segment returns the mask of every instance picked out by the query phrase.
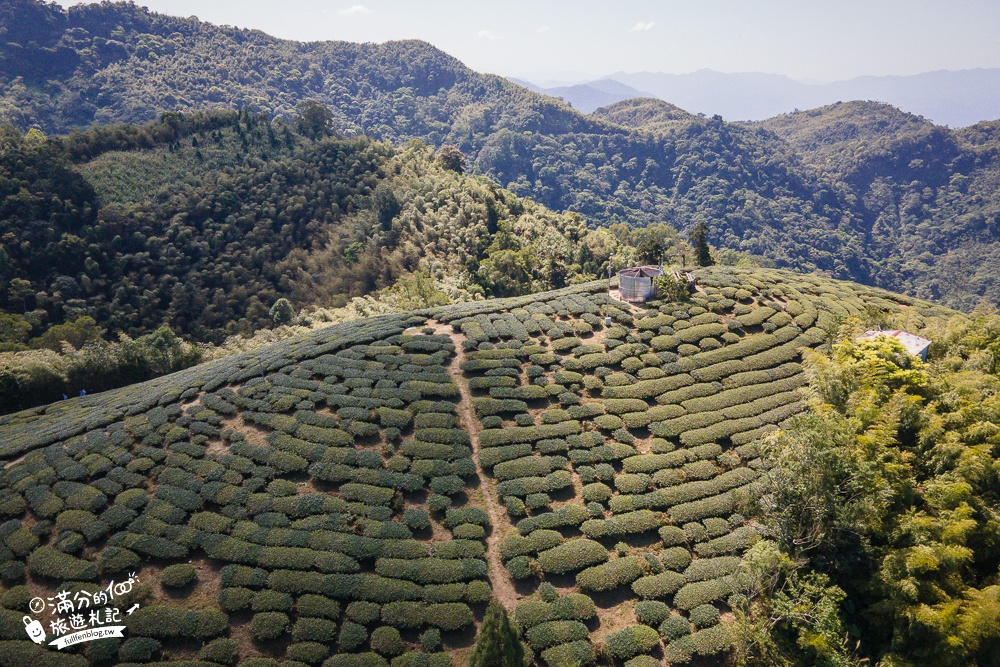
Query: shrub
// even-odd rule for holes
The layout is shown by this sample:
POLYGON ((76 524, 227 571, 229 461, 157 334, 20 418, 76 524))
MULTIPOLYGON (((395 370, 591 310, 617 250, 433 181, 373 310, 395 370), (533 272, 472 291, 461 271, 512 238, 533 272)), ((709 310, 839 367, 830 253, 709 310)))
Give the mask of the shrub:
POLYGON ((364 626, 358 624, 351 621, 345 621, 342 626, 338 638, 338 645, 341 650, 348 652, 353 652, 367 641, 368 637, 368 633, 364 626))
POLYGON ((272 611, 291 612, 293 605, 292 597, 286 593, 266 589, 256 594, 251 604, 251 609, 256 612, 272 611))
POLYGON ((318 664, 329 655, 329 649, 326 645, 316 642, 298 642, 289 645, 285 653, 288 659, 311 664, 318 664))
POLYGON ((269 640, 274 639, 285 633, 288 629, 290 623, 287 615, 280 612, 262 612, 254 615, 251 622, 250 631, 251 635, 256 639, 261 640, 269 640))
POLYGON ((581 526, 581 531, 589 537, 594 538, 624 536, 622 535, 639 533, 658 528, 662 522, 657 514, 649 510, 639 510, 614 516, 608 519, 592 519, 584 522, 581 526))
POLYGON ((219 592, 218 599, 219 605, 222 610, 228 612, 232 612, 241 611, 249 608, 255 596, 255 592, 247 588, 235 587, 230 588, 224 588, 219 592))
POLYGON ((553 620, 553 614, 552 607, 548 602, 530 599, 520 601, 516 606, 514 612, 514 616, 519 626, 525 630, 547 621, 553 620))
POLYGON ((97 579, 98 573, 96 564, 61 552, 47 545, 42 545, 34 550, 27 559, 27 565, 30 572, 37 576, 63 580, 75 580, 92 581, 97 579))
POLYGON ((373 652, 355 653, 341 653, 333 655, 324 662, 324 667, 388 667, 387 661, 381 656, 373 652))
POLYGON ((595 417, 593 420, 594 425, 599 429, 607 431, 613 431, 624 426, 623 420, 618 416, 611 414, 606 414, 595 417))
POLYGON ((115 573, 124 571, 137 569, 142 561, 137 554, 127 549, 111 546, 101 553, 98 559, 98 566, 102 574, 115 573))
POLYGON ((488 602, 492 596, 492 590, 488 582, 483 580, 475 580, 468 583, 465 588, 464 598, 467 603, 476 604, 488 602))
POLYGON ((673 593, 686 583, 682 574, 667 570, 660 573, 639 578, 632 583, 632 591, 641 598, 646 599, 663 598, 673 593))
POLYGON ((473 624, 473 612, 466 604, 459 602, 427 605, 424 611, 426 623, 447 631, 452 631, 473 624))
POLYGON ((429 487, 432 492, 445 495, 453 495, 462 491, 465 487, 465 483, 463 479, 454 475, 447 475, 449 476, 435 477, 430 482, 429 487))
POLYGON ((741 559, 734 556, 723 556, 712 558, 700 558, 694 561, 684 572, 685 578, 690 582, 712 579, 717 579, 733 573, 739 569, 741 559))
POLYGON ((659 559, 665 568, 678 572, 682 572, 691 564, 692 558, 690 551, 684 547, 677 546, 664 549, 659 554, 659 559))
POLYGON ((422 508, 407 508, 403 513, 403 522, 410 528, 414 530, 421 530, 430 527, 430 519, 427 511, 422 508))
POLYGON ((684 636, 690 634, 691 629, 689 620, 679 615, 673 615, 667 617, 659 626, 659 633, 667 642, 671 642, 684 636))
POLYGON ((650 487, 651 479, 647 474, 621 473, 615 477, 615 486, 621 493, 628 494, 637 494, 642 493, 650 487))
POLYGON ((613 492, 611 488, 600 482, 596 482, 585 485, 582 489, 581 494, 584 501, 593 502, 605 502, 611 497, 613 492))
POLYGON ((220 570, 222 586, 226 587, 233 586, 240 586, 250 588, 261 588, 268 584, 268 572, 260 568, 253 568, 245 566, 235 565, 227 565, 220 570))
POLYGON ((674 604, 677 609, 689 610, 700 605, 724 598, 735 591, 736 587, 731 577, 685 584, 674 596, 674 604))
POLYGON ((732 513, 735 507, 737 499, 733 492, 727 492, 712 497, 671 507, 668 511, 668 515, 677 523, 683 523, 700 520, 712 516, 722 516, 732 513))
POLYGON ((363 625, 367 625, 380 618, 381 606, 373 602, 363 601, 355 601, 348 604, 345 613, 347 618, 363 625))
POLYGON ((666 604, 662 602, 654 600, 641 600, 636 605, 635 609, 637 618, 641 624, 653 627, 659 626, 670 614, 670 607, 666 604))
POLYGON ((625 667, 658 667, 661 665, 661 661, 649 655, 639 655, 623 663, 625 667))
POLYGON ((518 556, 506 562, 505 565, 511 577, 516 580, 522 580, 531 578, 537 576, 536 570, 537 564, 533 560, 526 556, 518 556))
POLYGON ((430 628, 421 633, 419 638, 423 651, 427 653, 433 652, 441 646, 441 631, 437 628, 430 628))
POLYGON ((351 483, 341 484, 340 490, 346 500, 355 500, 366 504, 375 505, 386 505, 393 499, 395 492, 393 489, 365 484, 351 483))
POLYGON ((279 667, 279 664, 277 660, 273 658, 258 657, 254 657, 245 660, 240 663, 240 667, 279 667))
POLYGON ((564 539, 559 532, 553 530, 539 529, 526 536, 518 535, 510 535, 502 539, 499 548, 501 558, 505 560, 517 556, 531 554, 558 546, 564 539))
POLYGON ((500 463, 494 466, 493 471, 494 476, 499 480, 508 480, 522 477, 541 476, 549 474, 553 468, 551 459, 547 457, 528 456, 526 457, 500 463))
POLYGON ((410 601, 399 601, 387 603, 383 606, 381 612, 381 619, 383 623, 399 628, 416 628, 424 625, 425 619, 424 608, 422 604, 410 601))
POLYGON ((340 614, 340 607, 339 603, 323 596, 314 594, 307 594, 298 598, 296 602, 296 611, 299 617, 312 617, 323 618, 334 620, 338 619, 340 614))
POLYGON ((337 638, 336 623, 330 620, 318 618, 304 617, 296 621, 292 630, 292 637, 295 642, 312 642, 331 643, 337 638))
POLYGON ((451 499, 447 496, 439 494, 434 494, 428 499, 427 506, 430 511, 441 511, 451 506, 451 499))
POLYGON ((608 655, 617 660, 626 660, 641 653, 647 653, 655 646, 659 644, 660 638, 655 630, 645 625, 635 625, 623 629, 606 636, 606 648, 608 655))
POLYGON ((182 588, 198 580, 198 575, 197 568, 191 564, 183 563, 185 564, 175 564, 167 566, 162 572, 160 578, 160 583, 164 586, 170 588, 182 588))
POLYGON ((455 539, 466 539, 477 540, 485 538, 485 530, 483 527, 473 524, 461 524, 453 529, 452 533, 455 539))
POLYGON ((144 606, 129 616, 127 622, 131 635, 164 638, 183 637, 194 638, 207 638, 222 634, 228 627, 228 617, 223 612, 212 610, 196 611, 158 605, 144 606))
POLYGON ((707 532, 710 537, 715 538, 726 535, 731 531, 733 526, 730 522, 722 518, 715 517, 711 518, 707 518, 702 522, 705 527, 707 532))
POLYGON ((542 600, 547 603, 553 603, 559 596, 558 590, 549 582, 544 582, 538 587, 537 592, 542 600))
POLYGON ((521 499, 514 496, 509 496, 505 498, 505 508, 511 518, 516 518, 525 516, 527 513, 525 504, 521 499))
POLYGON ((235 640, 228 638, 218 638, 203 646, 199 653, 199 659, 224 665, 230 665, 235 664, 238 659, 238 646, 235 640))
POLYGON ((648 565, 643 558, 635 556, 628 556, 615 559, 601 565, 593 566, 578 573, 576 577, 577 585, 583 590, 599 592, 608 590, 631 583, 643 575, 648 565))
POLYGON ((589 641, 579 640, 551 647, 541 652, 542 659, 551 667, 560 667, 564 665, 576 665, 580 667, 588 667, 596 663, 596 657, 593 645, 589 641))
POLYGON ((604 546, 597 542, 586 538, 582 538, 565 542, 551 549, 539 553, 538 560, 543 572, 558 574, 580 570, 604 562, 608 560, 608 553, 604 546))
POLYGON ((161 647, 160 641, 147 637, 130 637, 124 641, 119 648, 118 655, 119 659, 124 662, 146 662, 151 660, 161 647))
POLYGON ((487 512, 480 508, 472 506, 465 506, 465 507, 454 509, 449 509, 446 514, 444 525, 450 528, 465 523, 469 523, 487 527, 490 525, 489 516, 487 512))
POLYGON ((525 632, 525 637, 529 646, 536 651, 542 650, 559 644, 588 639, 589 631, 583 623, 576 621, 549 621, 533 626, 525 632))
POLYGON ((372 650, 386 656, 395 656, 401 654, 404 650, 405 646, 399 631, 395 628, 387 626, 381 626, 372 632, 369 642, 372 650))
POLYGON ((570 504, 553 511, 520 520, 517 524, 518 530, 523 536, 541 528, 550 529, 565 526, 573 526, 581 524, 590 516, 588 511, 582 506, 570 504))
POLYGON ((741 526, 726 535, 695 545, 695 552, 702 557, 708 557, 744 551, 761 538, 759 533, 753 526, 741 526))
POLYGON ((703 656, 715 655, 729 649, 732 645, 732 638, 726 625, 715 625, 705 629, 699 630, 690 636, 689 646, 691 647, 693 653, 703 656))
POLYGON ((691 622, 696 628, 701 629, 714 625, 718 622, 720 615, 719 609, 710 604, 701 604, 690 610, 689 614, 689 618, 691 622))
POLYGON ((7 590, 0 599, 0 603, 4 608, 14 610, 28 610, 28 605, 33 595, 30 589, 24 585, 16 585, 7 590))

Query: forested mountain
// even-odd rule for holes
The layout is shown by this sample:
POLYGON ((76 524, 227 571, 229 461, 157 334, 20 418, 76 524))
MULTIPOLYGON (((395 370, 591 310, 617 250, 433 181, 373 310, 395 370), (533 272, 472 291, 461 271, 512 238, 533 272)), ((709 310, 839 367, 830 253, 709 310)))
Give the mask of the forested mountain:
POLYGON ((993 269, 1000 257, 1000 197, 996 186, 1000 179, 1000 122, 985 122, 957 130, 941 127, 887 105, 870 102, 849 102, 778 117, 760 124, 788 141, 807 165, 835 183, 861 219, 869 242, 873 282, 890 288, 936 299, 969 310, 982 296, 1000 304, 1000 287, 993 269))
POLYGON ((558 102, 497 77, 479 74, 424 42, 356 43, 298 43, 185 18, 168 17, 128 4, 78 5, 65 10, 31 0, 6 0, 0 4, 6 36, 0 49, 0 117, 24 131, 35 125, 48 134, 113 121, 149 121, 166 111, 220 107, 291 118, 302 99, 313 99, 331 108, 334 126, 346 134, 362 133, 399 144, 416 137, 433 146, 454 144, 465 154, 470 170, 486 174, 513 192, 557 210, 580 212, 588 225, 622 223, 635 228, 662 221, 682 230, 706 220, 713 244, 771 257, 778 265, 815 269, 968 307, 984 296, 1000 303, 1000 291, 975 256, 1000 257, 993 246, 995 212, 991 184, 996 152, 991 124, 952 131, 880 104, 846 103, 748 126, 695 116, 657 100, 627 100, 585 116, 558 102))
POLYGON ((579 212, 592 224, 624 223, 634 227, 660 221, 685 229, 707 218, 714 243, 770 256, 783 265, 829 270, 837 276, 869 279, 856 226, 832 192, 805 172, 787 147, 768 133, 694 116, 673 135, 653 135, 580 114, 557 100, 529 91, 502 78, 479 74, 424 42, 392 42, 380 45, 335 42, 299 43, 275 39, 259 32, 213 26, 193 19, 162 16, 128 4, 76 5, 65 11, 30 0, 4 0, 5 23, 11 27, 2 48, 0 117, 25 130, 35 125, 46 132, 62 132, 96 122, 152 120, 162 111, 224 107, 278 115, 291 114, 298 102, 309 97, 331 107, 337 128, 399 143, 415 136, 434 146, 454 144, 467 155, 470 165, 522 196, 529 196, 553 209, 579 212))
POLYGON ((880 100, 950 127, 965 127, 983 120, 1000 118, 1000 68, 941 70, 911 75, 862 76, 847 80, 819 83, 796 81, 786 76, 756 72, 721 72, 707 69, 681 74, 658 72, 615 72, 601 79, 553 88, 541 87, 525 82, 532 89, 564 99, 578 109, 584 109, 602 94, 608 103, 636 97, 656 97, 706 115, 719 114, 730 120, 761 120, 797 109, 808 109, 847 100, 880 100))
POLYGON ((197 340, 212 340, 274 322, 268 309, 280 297, 297 306, 368 292, 433 261, 471 276, 473 287, 491 295, 521 293, 594 274, 612 257, 639 259, 642 240, 621 230, 583 240, 583 224, 642 228, 661 222, 683 231, 704 221, 714 246, 766 256, 780 266, 818 270, 971 308, 982 296, 1000 304, 1000 289, 989 267, 1000 254, 996 239, 996 126, 988 122, 956 132, 875 103, 846 103, 747 125, 696 116, 659 100, 627 100, 586 115, 498 77, 479 74, 425 43, 296 43, 249 31, 156 14, 130 4, 77 5, 66 10, 33 0, 1 0, 0 5, 0 118, 14 125, 4 136, 9 192, 3 270, 11 279, 1 296, 8 311, 34 317, 31 336, 91 313, 108 334, 144 335, 163 322, 197 340), (404 210, 420 210, 430 198, 413 184, 423 178, 444 189, 431 239, 416 223, 413 244, 379 225, 375 188, 384 181, 404 210), (532 238, 511 222, 513 234, 482 235, 480 225, 525 219, 518 196, 583 217, 524 224, 558 240, 532 238), (299 105, 308 99, 328 108, 337 137, 316 142, 298 126, 299 105), (470 172, 484 174, 511 192, 503 193, 486 181, 463 179, 430 156, 440 145, 458 146, 470 172), (80 132, 52 142, 29 127, 53 134, 119 121, 154 123, 80 132), (157 244, 161 238, 183 250, 164 260, 157 244), (187 112, 208 107, 241 111, 196 117, 187 112), (468 188, 473 205, 445 206, 468 188), (415 137, 430 147, 405 143, 415 137))
MULTIPOLYGON (((354 297, 392 286, 401 277, 451 278, 464 284, 467 296, 525 293, 596 276, 597 266, 579 247, 588 230, 577 214, 557 214, 499 188, 489 179, 461 174, 461 164, 446 160, 418 140, 399 148, 363 137, 334 137, 299 123, 284 123, 246 112, 216 111, 185 115, 169 113, 149 125, 109 125, 53 141, 7 128, 0 133, 0 309, 0 352, 34 348, 58 353, 64 340, 84 351, 73 372, 60 370, 65 364, 29 353, 0 361, 0 411, 60 397, 63 393, 106 388, 157 374, 144 357, 162 372, 177 366, 179 350, 171 332, 197 342, 221 343, 225 337, 293 321, 300 310, 310 306, 338 307, 354 297), (128 345, 108 348, 103 342, 123 335, 143 341, 164 325, 157 353, 128 345)), ((430 287, 417 304, 447 297, 430 287)))

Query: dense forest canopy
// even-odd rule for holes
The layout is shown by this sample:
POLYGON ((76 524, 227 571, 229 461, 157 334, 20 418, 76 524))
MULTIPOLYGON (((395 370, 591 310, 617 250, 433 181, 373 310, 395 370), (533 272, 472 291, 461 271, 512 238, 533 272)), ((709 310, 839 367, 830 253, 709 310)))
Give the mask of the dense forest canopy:
MULTIPOLYGON (((248 336, 273 325, 311 322, 306 310, 344 306, 350 299, 382 291, 403 308, 437 305, 450 300, 522 294, 596 278, 612 266, 656 262, 673 252, 695 256, 677 230, 659 223, 635 230, 620 224, 594 230, 576 213, 559 214, 501 188, 488 178, 461 173, 464 157, 455 146, 436 151, 415 139, 400 147, 361 136, 345 137, 328 127, 329 110, 315 102, 303 104, 296 119, 275 121, 247 111, 166 112, 149 124, 100 126, 54 139, 8 127, 0 130, 0 333, 0 397, 8 410, 86 390, 106 389, 197 362, 197 350, 179 341, 220 344, 233 335, 248 336), (453 287, 451 296, 441 291, 442 280, 453 287)), ((728 252, 722 258, 729 262, 750 261, 746 254, 728 252)))
POLYGON ((415 137, 432 146, 454 145, 465 154, 469 170, 486 174, 508 189, 557 210, 578 212, 589 225, 622 223, 635 228, 664 222, 684 231, 707 219, 713 245, 771 257, 778 265, 815 270, 928 297, 968 310, 982 297, 1000 304, 1000 288, 975 257, 997 258, 996 129, 990 122, 954 131, 876 103, 845 103, 748 125, 695 116, 659 100, 628 100, 585 116, 557 100, 531 92, 502 78, 477 73, 425 42, 409 41, 369 44, 282 41, 262 33, 158 14, 125 2, 79 5, 65 9, 35 0, 4 0, 0 5, 4 35, 0 49, 0 118, 24 131, 34 127, 52 135, 100 123, 152 121, 165 111, 244 108, 255 114, 292 118, 300 102, 311 99, 330 108, 332 125, 349 136, 359 133, 400 145, 415 137))

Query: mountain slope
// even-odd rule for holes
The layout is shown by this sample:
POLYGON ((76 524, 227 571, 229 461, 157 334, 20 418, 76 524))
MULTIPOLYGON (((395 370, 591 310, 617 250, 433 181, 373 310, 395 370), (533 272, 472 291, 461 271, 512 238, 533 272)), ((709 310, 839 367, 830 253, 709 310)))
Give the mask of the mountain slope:
POLYGON ((823 186, 802 172, 770 138, 725 124, 694 119, 681 136, 652 138, 579 113, 554 99, 528 91, 504 79, 475 73, 429 45, 418 42, 394 42, 381 45, 332 42, 302 44, 275 39, 265 35, 155 14, 127 4, 75 5, 65 12, 33 0, 4 0, 12 20, 45 25, 45 30, 15 34, 22 41, 3 44, 5 94, 0 116, 25 129, 36 123, 47 132, 67 130, 94 122, 151 120, 161 111, 242 106, 257 112, 288 115, 302 99, 312 98, 330 106, 337 128, 398 142, 417 136, 432 145, 455 144, 474 166, 512 190, 555 209, 579 212, 592 224, 621 222, 635 227, 664 221, 686 230, 706 215, 714 215, 711 236, 715 243, 762 254, 771 253, 780 264, 823 268, 840 276, 868 279, 855 243, 844 247, 838 231, 845 214, 823 186), (803 244, 804 229, 813 229, 823 239, 803 244), (18 59, 24 48, 51 55, 18 59), (818 253, 805 252, 804 244, 823 249, 818 253))
MULTIPOLYGON (((804 83, 785 76, 751 72, 727 73, 705 70, 682 74, 646 72, 618 72, 607 77, 623 86, 641 90, 687 109, 709 115, 718 114, 730 120, 761 120, 797 109, 806 109, 851 100, 878 100, 927 118, 938 124, 964 128, 981 121, 1000 118, 1000 98, 996 92, 1000 86, 1000 68, 929 72, 907 76, 867 76, 827 83, 804 83)), ((583 82, 577 86, 584 89, 595 82, 583 82)), ((552 89, 538 89, 551 94, 552 89)), ((644 96, 636 91, 632 97, 644 96)))
POLYGON ((946 129, 887 105, 868 102, 851 102, 778 117, 760 124, 792 143, 807 164, 841 184, 855 201, 872 243, 870 253, 882 258, 872 276, 878 284, 936 299, 958 308, 971 309, 982 297, 996 304, 1000 299, 1000 289, 990 270, 1000 253, 1000 204, 995 185, 1000 177, 996 122, 984 123, 959 130, 946 129))
POLYGON ((603 79, 592 81, 582 84, 541 88, 530 83, 516 79, 511 80, 534 91, 564 100, 574 108, 586 114, 590 114, 598 108, 610 105, 625 100, 650 96, 641 91, 625 85, 611 79, 603 79))
MULTIPOLYGON (((128 4, 77 5, 66 11, 34 0, 4 0, 6 20, 19 26, 2 45, 0 118, 14 122, 23 132, 34 122, 51 132, 109 120, 152 119, 165 110, 235 105, 288 118, 306 97, 329 105, 337 128, 399 143, 415 137, 435 146, 454 144, 465 154, 470 170, 487 175, 517 194, 556 210, 578 212, 589 226, 620 223, 636 228, 663 221, 683 231, 707 220, 713 245, 771 257, 778 265, 814 270, 941 299, 965 309, 983 297, 1000 303, 1000 294, 975 253, 992 257, 994 208, 989 187, 994 162, 990 148, 979 148, 962 133, 909 118, 892 120, 876 106, 853 103, 841 109, 843 127, 818 131, 833 135, 857 123, 881 138, 859 143, 827 142, 815 149, 780 118, 764 126, 727 123, 717 118, 683 117, 659 128, 633 119, 627 103, 585 116, 561 103, 496 77, 477 74, 424 42, 370 44, 289 42, 247 31, 155 14, 128 4), (865 127, 886 120, 886 128, 865 127)), ((988 125, 968 136, 989 134, 988 125)))
MULTIPOLYGON (((942 322, 954 314, 946 309, 860 286, 780 270, 696 269, 700 289, 685 302, 653 302, 640 310, 609 301, 603 281, 530 296, 454 305, 336 325, 256 351, 203 365, 144 384, 0 418, 0 512, 4 525, 0 651, 24 663, 52 654, 23 640, 21 620, 31 595, 54 594, 63 584, 90 591, 131 570, 143 581, 121 605, 141 604, 125 621, 127 638, 149 637, 147 655, 193 659, 209 639, 240 658, 332 655, 326 665, 384 665, 399 652, 450 653, 426 658, 460 665, 476 633, 469 631, 492 593, 515 613, 527 643, 549 665, 569 656, 585 664, 666 651, 674 663, 726 651, 728 619, 718 624, 740 555, 759 537, 754 523, 735 513, 737 494, 760 475, 754 440, 805 408, 800 348, 821 345, 843 317, 875 314, 885 322, 942 322), (171 589, 165 566, 194 565, 193 582, 171 589), (557 585, 573 604, 551 603, 542 582, 557 585), (671 611, 691 625, 654 630, 671 611), (187 609, 186 623, 168 622, 187 609), (440 639, 421 634, 436 626, 440 639)), ((127 661, 132 645, 112 643, 103 651, 107 665, 127 661)), ((84 660, 57 653, 68 666, 98 661, 89 647, 84 660)))

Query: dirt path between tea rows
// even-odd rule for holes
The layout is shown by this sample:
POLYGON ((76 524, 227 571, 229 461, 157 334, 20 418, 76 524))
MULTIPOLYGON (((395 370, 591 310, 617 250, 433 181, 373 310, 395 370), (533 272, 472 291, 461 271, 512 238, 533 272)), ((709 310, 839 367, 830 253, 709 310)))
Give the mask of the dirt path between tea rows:
POLYGON ((495 489, 496 483, 492 478, 485 475, 479 458, 480 448, 479 434, 481 430, 481 426, 473 408, 471 391, 461 369, 461 363, 467 359, 462 344, 465 339, 463 335, 454 331, 451 326, 431 319, 426 325, 435 329, 435 333, 448 335, 455 347, 456 353, 449 368, 449 372, 459 389, 461 396, 459 410, 462 426, 469 434, 478 476, 480 480, 479 490, 486 510, 489 514, 492 528, 486 538, 486 560, 489 571, 489 576, 494 595, 508 610, 512 611, 519 598, 511 578, 500 557, 499 549, 500 541, 506 536, 517 531, 511 524, 505 509, 499 505, 495 489))

